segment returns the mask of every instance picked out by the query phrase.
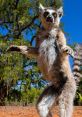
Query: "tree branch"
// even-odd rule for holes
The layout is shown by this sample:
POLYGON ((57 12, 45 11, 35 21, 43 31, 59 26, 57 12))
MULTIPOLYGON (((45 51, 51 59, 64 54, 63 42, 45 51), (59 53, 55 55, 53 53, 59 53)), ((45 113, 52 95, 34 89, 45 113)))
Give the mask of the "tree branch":
POLYGON ((13 23, 13 21, 0 21, 0 25, 6 24, 13 23))
POLYGON ((36 39, 36 36, 34 35, 31 40, 30 42, 31 46, 34 40, 35 37, 36 39))
POLYGON ((30 27, 33 23, 38 17, 38 15, 34 16, 34 17, 30 23, 24 26, 20 29, 20 33, 21 32, 30 27))
POLYGON ((16 0, 15 8, 16 6, 16 9, 20 0, 16 0))

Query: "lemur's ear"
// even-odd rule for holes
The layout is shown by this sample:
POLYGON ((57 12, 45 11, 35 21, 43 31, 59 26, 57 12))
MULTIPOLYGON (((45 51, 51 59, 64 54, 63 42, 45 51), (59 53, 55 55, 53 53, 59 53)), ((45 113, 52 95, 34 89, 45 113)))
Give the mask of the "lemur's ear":
POLYGON ((60 19, 63 15, 63 7, 59 7, 61 8, 57 9, 57 11, 59 15, 60 19))
POLYGON ((39 7, 39 12, 45 11, 44 10, 45 8, 44 7, 40 2, 39 7))

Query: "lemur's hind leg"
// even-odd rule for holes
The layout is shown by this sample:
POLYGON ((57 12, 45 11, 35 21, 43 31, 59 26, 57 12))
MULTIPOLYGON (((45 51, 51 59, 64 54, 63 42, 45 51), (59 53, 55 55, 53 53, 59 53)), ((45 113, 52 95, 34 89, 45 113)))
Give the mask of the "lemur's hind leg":
POLYGON ((59 112, 60 116, 58 117, 72 117, 73 109, 73 99, 69 99, 71 98, 69 97, 68 96, 66 100, 64 96, 63 98, 60 99, 59 104, 59 112))
MULTIPOLYGON (((71 85, 69 85, 66 87, 64 89, 61 94, 59 98, 59 111, 61 111, 59 113, 60 115, 59 117, 72 117, 72 113, 73 113, 73 101, 74 101, 75 93, 76 92, 76 86, 73 86, 73 87, 71 85), (69 86, 69 87, 68 87, 69 86)), ((75 84, 72 84, 75 85, 75 84)))
POLYGON ((40 116, 41 117, 52 117, 52 115, 51 111, 50 111, 53 105, 56 101, 56 95, 55 90, 56 90, 54 86, 55 85, 50 85, 52 86, 48 86, 43 92, 39 98, 37 104, 37 109, 40 116))

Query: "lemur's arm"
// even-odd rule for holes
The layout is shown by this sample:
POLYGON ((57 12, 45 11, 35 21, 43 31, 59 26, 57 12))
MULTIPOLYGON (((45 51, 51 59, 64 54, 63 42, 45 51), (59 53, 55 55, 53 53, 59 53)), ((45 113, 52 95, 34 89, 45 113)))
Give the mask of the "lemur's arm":
POLYGON ((36 58, 38 55, 38 48, 34 47, 20 46, 13 45, 11 46, 7 49, 7 52, 11 51, 15 51, 19 52, 28 57, 32 58, 36 58))
POLYGON ((65 53, 72 56, 73 57, 74 57, 74 53, 73 49, 66 44, 66 38, 64 34, 61 30, 59 30, 58 35, 57 39, 58 37, 57 42, 57 44, 59 48, 61 54, 62 52, 62 54, 65 53))

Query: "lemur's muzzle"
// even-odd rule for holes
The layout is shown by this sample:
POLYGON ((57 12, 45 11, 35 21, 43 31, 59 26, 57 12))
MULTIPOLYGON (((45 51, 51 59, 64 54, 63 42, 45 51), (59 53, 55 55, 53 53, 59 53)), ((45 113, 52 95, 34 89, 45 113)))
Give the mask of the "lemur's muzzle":
POLYGON ((53 17, 49 15, 46 20, 48 22, 53 23, 53 17))

